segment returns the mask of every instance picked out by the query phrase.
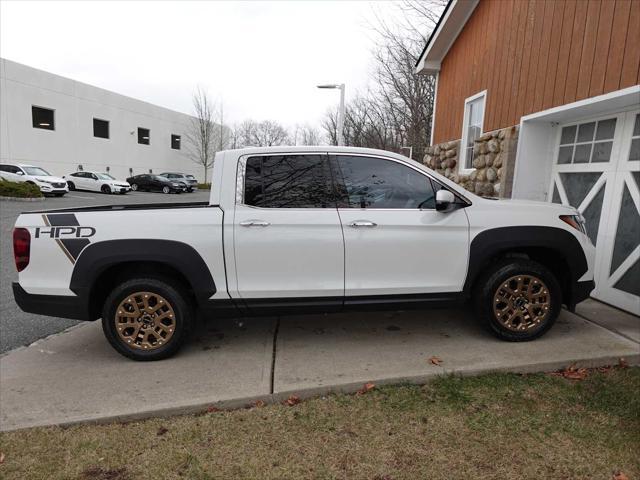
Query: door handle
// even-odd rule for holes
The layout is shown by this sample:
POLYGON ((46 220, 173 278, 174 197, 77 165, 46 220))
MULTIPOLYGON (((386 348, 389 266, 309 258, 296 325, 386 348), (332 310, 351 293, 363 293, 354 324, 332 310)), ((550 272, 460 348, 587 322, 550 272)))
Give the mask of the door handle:
POLYGON ((363 227, 372 228, 377 226, 378 225, 374 222, 362 220, 357 220, 359 221, 354 221, 350 223, 350 226, 354 228, 359 228, 363 227))
POLYGON ((244 227, 250 227, 254 226, 261 227, 266 227, 270 225, 270 223, 265 221, 259 220, 246 220, 248 221, 244 221, 240 222, 240 225, 244 227))

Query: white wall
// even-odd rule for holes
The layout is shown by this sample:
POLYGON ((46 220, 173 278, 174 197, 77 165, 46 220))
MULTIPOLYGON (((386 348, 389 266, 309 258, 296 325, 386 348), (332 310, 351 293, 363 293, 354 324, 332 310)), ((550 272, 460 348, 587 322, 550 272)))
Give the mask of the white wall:
POLYGON ((0 162, 28 163, 41 166, 56 176, 75 172, 80 163, 85 170, 105 171, 109 165, 111 174, 119 178, 129 177, 129 168, 133 168, 134 174, 145 173, 151 168, 155 174, 165 171, 176 171, 194 174, 202 182, 204 169, 187 157, 184 144, 181 150, 171 149, 171 134, 181 135, 181 142, 185 144, 190 116, 0 58, 0 162), (32 128, 32 105, 54 110, 55 131, 32 128), (93 137, 93 117, 109 121, 109 139, 93 137), (137 144, 137 127, 150 129, 150 145, 137 144))

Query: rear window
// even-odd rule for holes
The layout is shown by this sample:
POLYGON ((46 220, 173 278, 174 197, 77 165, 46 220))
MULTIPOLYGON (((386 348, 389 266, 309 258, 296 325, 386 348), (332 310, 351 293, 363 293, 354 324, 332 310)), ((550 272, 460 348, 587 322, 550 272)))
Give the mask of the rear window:
POLYGON ((246 165, 244 199, 244 204, 264 208, 324 208, 336 206, 330 192, 328 159, 321 155, 279 155, 277 156, 260 156, 248 158, 246 165))

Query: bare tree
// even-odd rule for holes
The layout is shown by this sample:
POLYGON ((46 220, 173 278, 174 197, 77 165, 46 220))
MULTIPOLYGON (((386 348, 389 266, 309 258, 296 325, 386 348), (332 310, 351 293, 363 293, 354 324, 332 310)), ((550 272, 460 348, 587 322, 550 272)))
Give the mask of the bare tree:
MULTIPOLYGON (((415 74, 415 66, 424 45, 425 37, 434 26, 446 2, 441 0, 416 1, 406 0, 397 4, 403 20, 391 26, 379 17, 374 28, 379 40, 374 53, 374 71, 368 91, 351 99, 346 108, 344 132, 345 143, 349 145, 370 147, 402 152, 404 147, 412 146, 415 158, 421 158, 430 141, 434 91, 434 78, 415 74)), ((336 112, 328 112, 322 125, 331 143, 336 144, 336 112)))
POLYGON ((258 122, 248 119, 234 126, 232 137, 232 142, 233 148, 240 148, 252 146, 260 146, 258 147, 285 145, 289 142, 289 136, 287 131, 282 125, 275 121, 267 120, 258 122))
POLYGON ((317 128, 312 126, 308 124, 298 125, 294 126, 293 144, 296 145, 312 146, 321 144, 321 136, 320 132, 317 128))
POLYGON ((215 114, 214 107, 206 91, 199 87, 197 87, 192 97, 194 112, 188 132, 186 133, 187 147, 187 154, 192 161, 202 166, 204 171, 204 183, 208 182, 207 181, 208 170, 213 166, 214 157, 216 150, 216 133, 218 130, 213 120, 215 114))

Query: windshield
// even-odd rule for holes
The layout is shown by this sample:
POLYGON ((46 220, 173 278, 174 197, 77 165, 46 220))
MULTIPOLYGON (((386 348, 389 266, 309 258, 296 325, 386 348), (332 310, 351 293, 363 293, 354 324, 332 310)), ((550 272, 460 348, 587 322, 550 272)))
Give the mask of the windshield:
POLYGON ((95 173, 95 174, 99 179, 106 180, 115 180, 115 177, 105 173, 95 173))
POLYGON ((191 179, 195 179, 196 178, 192 175, 186 175, 187 178, 191 179))
POLYGON ((48 172, 41 168, 37 167, 22 167, 22 168, 28 175, 37 176, 37 175, 44 176, 51 176, 48 172))

